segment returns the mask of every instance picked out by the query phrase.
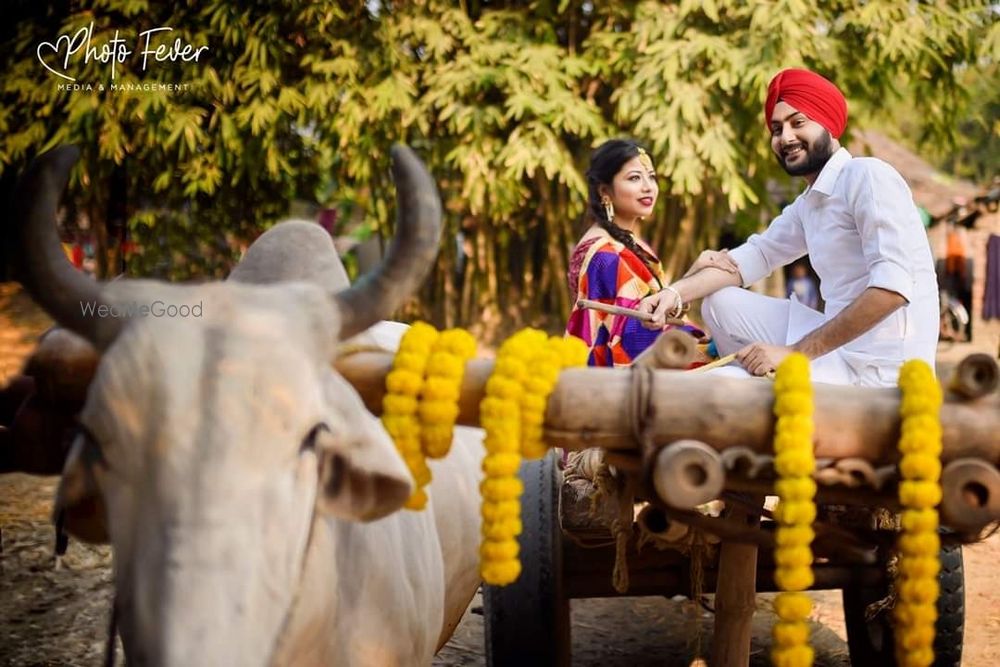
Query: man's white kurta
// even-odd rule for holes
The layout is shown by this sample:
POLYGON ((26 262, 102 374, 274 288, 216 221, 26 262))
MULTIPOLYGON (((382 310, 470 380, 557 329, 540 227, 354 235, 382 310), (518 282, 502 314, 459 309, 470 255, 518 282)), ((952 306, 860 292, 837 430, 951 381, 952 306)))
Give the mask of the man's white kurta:
MULTIPOLYGON (((930 246, 910 190, 895 168, 876 158, 854 158, 843 147, 831 157, 812 186, 799 195, 761 234, 756 234, 730 253, 740 268, 744 285, 752 284, 777 269, 808 253, 810 261, 821 280, 821 293, 826 304, 823 319, 830 320, 871 286, 899 293, 909 302, 869 331, 835 351, 847 365, 850 384, 893 386, 901 363, 910 358, 921 358, 933 367, 939 326, 938 289, 930 246)), ((793 344, 817 326, 815 318, 796 316, 804 306, 791 304, 785 344, 793 344)))

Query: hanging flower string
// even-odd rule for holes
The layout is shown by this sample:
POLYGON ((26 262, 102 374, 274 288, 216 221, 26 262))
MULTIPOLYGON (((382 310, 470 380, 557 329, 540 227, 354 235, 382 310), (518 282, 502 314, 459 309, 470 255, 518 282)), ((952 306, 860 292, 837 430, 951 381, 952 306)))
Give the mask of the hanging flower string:
POLYGON ((550 337, 545 345, 539 346, 527 363, 531 371, 524 385, 524 392, 521 399, 521 417, 522 431, 521 454, 525 459, 538 459, 545 455, 547 448, 543 440, 544 419, 549 396, 555 387, 561 369, 585 365, 589 352, 582 340, 575 337, 550 337))
POLYGON ((775 467, 779 477, 774 487, 780 500, 774 514, 778 525, 775 536, 776 546, 774 554, 776 566, 775 581, 781 593, 775 598, 774 607, 779 619, 772 628, 773 641, 772 662, 777 667, 808 667, 812 665, 814 654, 809 642, 808 618, 812 609, 811 599, 804 592, 814 583, 811 544, 815 535, 812 526, 816 516, 815 498, 816 484, 812 478, 815 468, 813 448, 813 394, 810 380, 808 359, 802 354, 791 354, 779 365, 774 383, 776 424, 774 441, 775 467))
POLYGON ((442 332, 433 345, 428 361, 418 409, 422 450, 425 456, 436 459, 446 456, 450 449, 453 437, 454 426, 459 413, 459 399, 466 362, 475 355, 476 343, 470 333, 460 329, 452 329, 442 332))
POLYGON ((939 521, 937 506, 943 497, 940 484, 942 440, 940 414, 942 391, 929 365, 919 360, 910 360, 902 366, 899 377, 902 422, 899 449, 901 456, 899 467, 902 481, 899 487, 899 499, 904 509, 901 517, 902 533, 898 541, 899 559, 898 570, 895 638, 897 663, 902 667, 926 667, 934 662, 933 647, 937 609, 940 541, 937 532, 939 521))
POLYGON ((433 326, 423 322, 416 322, 403 335, 390 372, 386 378, 386 393, 383 399, 382 423, 394 442, 415 481, 416 489, 405 504, 405 508, 418 510, 426 507, 427 497, 423 488, 430 482, 431 476, 421 446, 420 422, 417 414, 419 398, 424 385, 424 375, 429 354, 439 336, 433 326))
POLYGON ((487 454, 482 463, 485 477, 481 485, 482 511, 481 574, 485 583, 493 585, 506 585, 516 580, 521 570, 517 537, 522 531, 520 499, 524 487, 517 475, 522 457, 537 458, 546 452, 542 436, 545 406, 562 368, 585 364, 587 353, 585 345, 576 338, 547 338, 541 330, 525 329, 514 335, 501 346, 480 407, 480 421, 486 433, 484 442, 487 454))
POLYGON ((494 370, 486 385, 486 394, 480 405, 480 422, 485 431, 484 445, 487 452, 482 464, 485 477, 481 484, 482 540, 480 548, 480 570, 485 584, 504 585, 516 580, 521 570, 517 537, 522 531, 519 500, 524 487, 517 475, 520 463, 521 421, 520 399, 528 372, 525 361, 536 347, 545 340, 544 334, 528 329, 520 331, 502 344, 495 359, 494 370))
POLYGON ((427 497, 425 488, 433 478, 425 458, 442 458, 448 453, 452 442, 454 427, 459 411, 458 403, 466 361, 474 355, 476 346, 473 337, 467 332, 453 328, 443 332, 435 338, 426 361, 416 412, 418 423, 419 444, 415 447, 411 440, 405 443, 407 464, 414 476, 416 488, 406 505, 408 509, 421 510, 426 507, 427 497))

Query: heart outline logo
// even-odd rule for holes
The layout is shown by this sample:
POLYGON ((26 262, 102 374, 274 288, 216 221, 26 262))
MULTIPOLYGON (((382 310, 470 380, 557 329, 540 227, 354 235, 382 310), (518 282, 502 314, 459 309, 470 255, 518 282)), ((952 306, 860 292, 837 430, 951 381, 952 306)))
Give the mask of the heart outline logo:
POLYGON ((61 50, 61 45, 65 39, 67 52, 63 62, 64 70, 68 65, 70 56, 77 51, 82 44, 82 39, 88 35, 91 29, 93 24, 89 26, 81 29, 71 38, 69 35, 60 35, 55 43, 44 41, 38 44, 36 51, 36 56, 43 67, 52 73, 62 78, 75 83, 76 79, 52 68, 44 59, 42 53, 43 48, 47 48, 58 55, 61 50), (77 45, 77 38, 81 38, 81 43, 77 45))

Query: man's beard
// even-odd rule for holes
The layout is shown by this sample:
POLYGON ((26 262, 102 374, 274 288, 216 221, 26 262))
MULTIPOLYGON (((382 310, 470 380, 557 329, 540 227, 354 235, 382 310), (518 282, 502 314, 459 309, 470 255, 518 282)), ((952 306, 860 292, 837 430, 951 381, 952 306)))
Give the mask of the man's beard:
POLYGON ((789 167, 783 154, 776 155, 780 165, 784 168, 789 175, 796 176, 804 176, 817 173, 823 168, 834 152, 832 146, 832 137, 828 131, 824 131, 821 137, 810 146, 801 141, 802 149, 806 154, 806 160, 793 167, 789 167))

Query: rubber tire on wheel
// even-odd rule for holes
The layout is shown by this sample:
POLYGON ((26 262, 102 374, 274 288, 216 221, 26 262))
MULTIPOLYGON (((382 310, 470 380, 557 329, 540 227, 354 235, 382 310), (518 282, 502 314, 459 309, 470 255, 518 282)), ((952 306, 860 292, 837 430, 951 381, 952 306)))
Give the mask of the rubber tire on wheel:
MULTIPOLYGON (((878 665, 882 667, 890 667, 896 665, 894 650, 894 637, 888 611, 883 612, 870 622, 864 620, 866 606, 883 598, 886 593, 886 588, 864 588, 853 586, 843 589, 843 604, 850 656, 852 665, 878 665)), ((933 667, 958 667, 961 661, 964 625, 964 569, 961 545, 950 545, 942 548, 940 553, 941 569, 939 576, 940 594, 937 605, 938 617, 935 627, 934 660, 933 667)))
POLYGON ((504 587, 483 586, 486 661, 489 667, 527 666, 532 665, 557 666, 570 665, 570 632, 569 601, 564 595, 562 583, 562 537, 558 515, 558 497, 562 477, 555 452, 550 452, 544 459, 523 462, 519 474, 524 484, 524 493, 521 500, 523 530, 519 540, 522 571, 516 582, 504 587))

